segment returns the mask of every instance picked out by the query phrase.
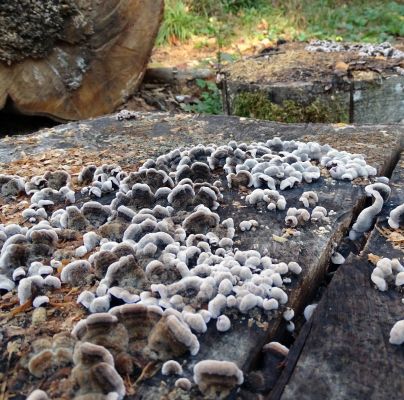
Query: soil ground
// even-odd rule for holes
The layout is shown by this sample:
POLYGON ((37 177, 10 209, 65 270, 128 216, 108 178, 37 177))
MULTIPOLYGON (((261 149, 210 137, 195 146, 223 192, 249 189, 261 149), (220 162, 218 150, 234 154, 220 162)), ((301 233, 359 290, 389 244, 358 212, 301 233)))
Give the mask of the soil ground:
POLYGON ((306 81, 321 80, 324 78, 329 78, 339 71, 343 76, 349 67, 355 69, 363 69, 377 71, 395 71, 395 67, 404 67, 404 59, 387 59, 384 57, 360 57, 357 52, 332 52, 328 53, 320 52, 310 52, 305 49, 307 43, 293 43, 287 43, 281 46, 272 48, 260 56, 252 57, 238 61, 229 65, 226 70, 229 74, 229 79, 234 81, 253 82, 270 82, 306 81))

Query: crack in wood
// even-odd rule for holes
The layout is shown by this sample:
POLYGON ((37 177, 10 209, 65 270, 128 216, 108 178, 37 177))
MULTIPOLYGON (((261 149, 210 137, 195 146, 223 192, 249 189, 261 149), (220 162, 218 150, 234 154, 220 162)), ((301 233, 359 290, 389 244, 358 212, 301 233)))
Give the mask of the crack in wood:
POLYGON ((380 292, 376 290, 370 280, 370 274, 373 267, 368 264, 367 255, 373 252, 382 257, 400 257, 403 253, 393 247, 380 232, 380 226, 386 225, 386 219, 391 208, 403 202, 403 196, 400 191, 395 191, 395 183, 402 183, 403 168, 395 161, 395 167, 392 179, 393 192, 390 201, 383 211, 370 235, 363 244, 361 256, 351 255, 336 273, 310 321, 311 325, 309 334, 303 329, 295 343, 298 348, 298 360, 294 364, 293 371, 286 371, 287 378, 280 379, 267 399, 293 399, 298 394, 299 398, 312 400, 325 398, 334 399, 383 399, 403 393, 404 386, 392 376, 391 371, 395 370, 394 377, 403 373, 402 360, 404 349, 390 345, 387 341, 388 333, 395 318, 402 316, 401 295, 396 291, 380 292), (360 361, 366 354, 368 358, 365 364, 360 361))

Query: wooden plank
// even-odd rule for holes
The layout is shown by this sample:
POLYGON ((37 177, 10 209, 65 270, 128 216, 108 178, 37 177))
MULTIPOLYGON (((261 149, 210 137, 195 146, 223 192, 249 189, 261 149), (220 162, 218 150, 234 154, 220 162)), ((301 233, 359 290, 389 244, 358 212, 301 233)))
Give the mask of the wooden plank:
POLYGON ((215 71, 211 69, 181 69, 170 67, 156 67, 154 68, 148 68, 145 73, 143 81, 145 83, 154 83, 176 85, 185 85, 189 82, 198 79, 202 79, 213 80, 215 77, 215 71))
MULTIPOLYGON (((49 169, 49 165, 42 165, 41 157, 49 151, 63 150, 67 154, 78 151, 77 159, 80 166, 90 152, 98 157, 97 164, 105 161, 99 155, 106 150, 110 159, 126 167, 167 151, 174 147, 210 142, 222 143, 232 139, 245 142, 265 140, 277 135, 285 139, 317 140, 323 143, 330 142, 334 147, 366 154, 382 175, 389 170, 401 146, 403 127, 344 127, 324 125, 286 125, 224 117, 170 116, 166 114, 138 114, 134 120, 118 121, 112 116, 53 128, 36 134, 14 139, 27 156, 22 159, 19 153, 8 155, 10 162, 3 164, 3 172, 20 167, 23 160, 30 168, 49 169), (37 151, 39 155, 29 155, 37 151)), ((226 190, 224 194, 225 200, 222 207, 218 210, 221 218, 233 217, 236 224, 245 219, 258 218, 262 227, 259 231, 246 233, 234 240, 240 249, 256 248, 262 251, 267 248, 271 256, 281 261, 298 261, 303 268, 303 273, 289 285, 289 306, 299 312, 322 278, 327 266, 333 243, 339 241, 346 232, 354 216, 361 207, 365 199, 362 188, 345 182, 334 183, 322 177, 317 183, 303 186, 284 192, 288 202, 288 207, 297 205, 301 192, 309 188, 318 191, 321 205, 337 213, 331 217, 330 226, 321 231, 308 224, 302 228, 300 237, 289 238, 284 245, 274 240, 272 235, 282 235, 285 213, 267 213, 259 214, 252 208, 239 208, 243 204, 242 193, 226 190)), ((213 321, 209 325, 208 332, 200 337, 201 350, 197 356, 184 359, 184 375, 190 377, 195 363, 203 359, 226 359, 236 362, 245 373, 253 367, 263 344, 282 331, 284 327, 279 313, 264 318, 259 312, 242 318, 232 319, 233 328, 224 335, 217 333, 213 321)), ((157 375, 152 379, 143 383, 127 398, 155 399, 167 395, 172 391, 174 381, 157 375)), ((0 153, 6 154, 12 147, 12 141, 3 139, 0 143, 0 153)), ((192 393, 193 399, 201 395, 195 389, 192 393)))
POLYGON ((402 292, 393 289, 383 292, 377 291, 369 278, 374 267, 368 260, 369 253, 390 258, 398 257, 402 259, 404 253, 402 249, 394 248, 379 231, 387 227, 386 219, 391 209, 404 201, 402 186, 404 175, 404 164, 403 159, 394 171, 392 181, 393 193, 382 214, 378 219, 376 228, 372 232, 361 256, 351 255, 337 271, 333 279, 312 318, 312 328, 296 367, 281 397, 278 393, 268 398, 285 400, 297 398, 314 400, 319 399, 374 399, 401 398, 404 392, 404 381, 400 378, 404 372, 404 347, 389 344, 389 332, 394 323, 403 317, 402 292))

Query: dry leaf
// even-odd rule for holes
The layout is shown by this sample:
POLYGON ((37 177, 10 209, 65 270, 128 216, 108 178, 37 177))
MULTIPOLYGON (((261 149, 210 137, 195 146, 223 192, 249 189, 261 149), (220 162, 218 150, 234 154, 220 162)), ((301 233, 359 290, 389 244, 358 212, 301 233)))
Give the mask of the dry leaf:
POLYGON ((20 349, 21 344, 19 340, 11 342, 8 342, 7 347, 7 351, 9 355, 10 358, 13 353, 18 353, 20 349))
POLYGON ((374 265, 378 264, 377 263, 382 257, 379 256, 372 253, 368 254, 368 261, 369 261, 374 265))
POLYGON ((283 237, 273 234, 272 237, 273 240, 280 243, 284 243, 287 242, 287 239, 283 237))

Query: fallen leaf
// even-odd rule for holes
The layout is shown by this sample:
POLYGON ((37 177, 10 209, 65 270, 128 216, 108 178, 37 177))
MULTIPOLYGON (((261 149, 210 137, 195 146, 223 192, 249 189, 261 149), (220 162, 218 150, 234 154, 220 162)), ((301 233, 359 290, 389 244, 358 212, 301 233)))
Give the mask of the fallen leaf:
POLYGON ((382 257, 379 256, 372 253, 368 254, 368 261, 369 261, 374 265, 378 264, 377 263, 382 257))
POLYGON ((285 237, 283 237, 273 234, 272 237, 273 240, 280 243, 284 243, 288 241, 287 240, 285 237))

